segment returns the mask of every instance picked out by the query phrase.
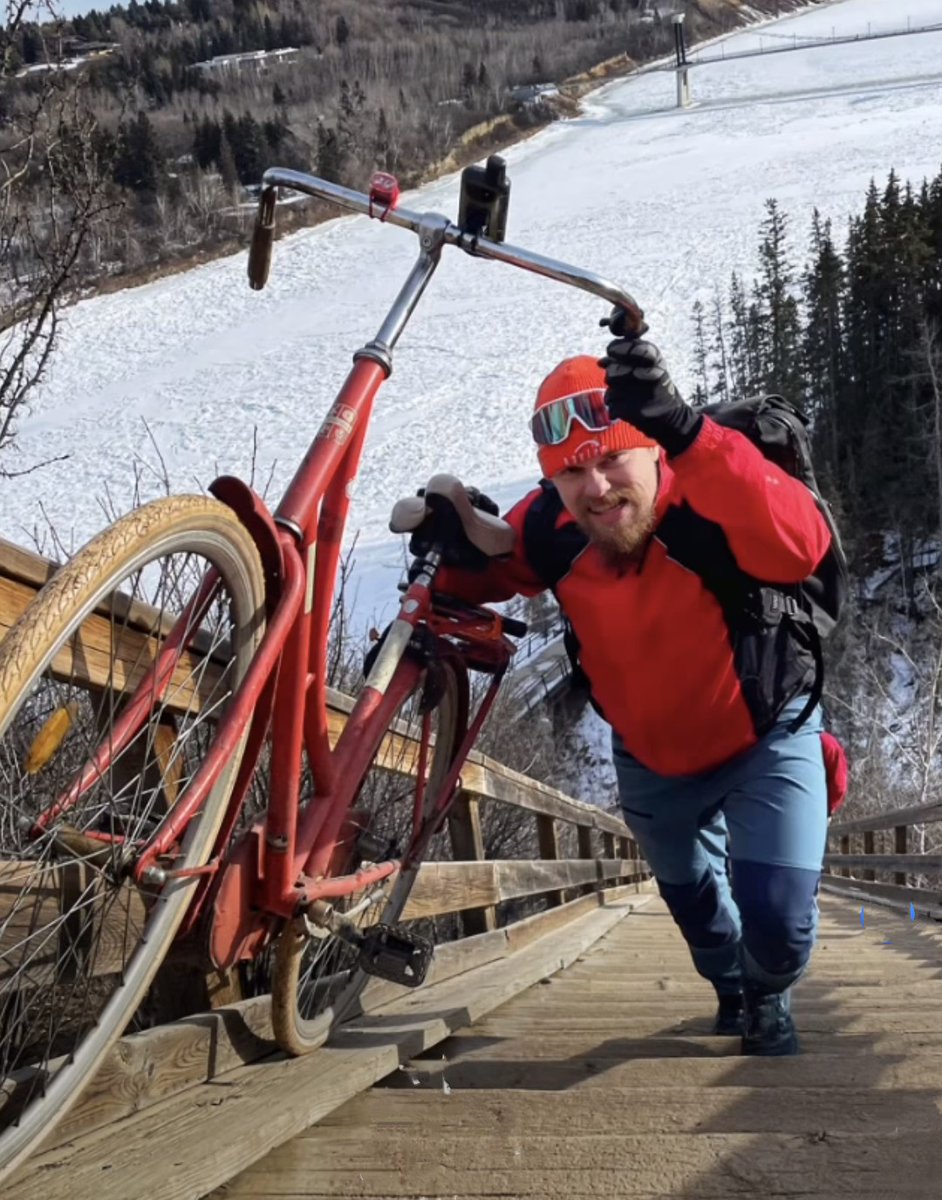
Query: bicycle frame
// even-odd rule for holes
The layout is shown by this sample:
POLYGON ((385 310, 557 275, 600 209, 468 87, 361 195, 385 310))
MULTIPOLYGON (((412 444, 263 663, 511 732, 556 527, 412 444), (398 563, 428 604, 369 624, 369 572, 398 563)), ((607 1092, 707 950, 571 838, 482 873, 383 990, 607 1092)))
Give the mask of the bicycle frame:
MULTIPOLYGON (((405 654, 419 625, 425 624, 433 635, 459 636, 475 666, 493 676, 482 702, 466 729, 442 789, 440 807, 422 842, 441 824, 458 786, 461 767, 493 702, 514 650, 498 614, 476 609, 472 615, 435 611, 432 590, 439 554, 431 553, 409 587, 351 714, 333 748, 329 736, 327 673, 328 630, 352 481, 356 475, 376 395, 392 369, 392 351, 434 273, 444 245, 456 245, 471 255, 501 261, 588 291, 624 309, 633 327, 641 330, 644 315, 629 295, 600 277, 556 261, 469 234, 439 215, 413 213, 302 173, 274 168, 265 174, 249 265, 250 283, 258 290, 268 278, 278 188, 290 188, 413 231, 421 243, 418 257, 375 338, 355 353, 352 368, 273 515, 246 485, 223 478, 210 489, 236 510, 256 539, 269 578, 268 621, 263 641, 221 722, 209 752, 187 790, 134 862, 133 874, 142 885, 160 883, 175 873, 163 866, 236 747, 247 736, 244 755, 212 861, 190 873, 208 877, 188 915, 185 928, 191 929, 211 896, 214 905, 213 960, 219 968, 255 953, 279 918, 289 918, 316 900, 344 895, 391 876, 407 863, 390 859, 345 876, 330 876, 328 869, 364 765, 377 748, 395 711, 387 691, 396 671, 413 672, 417 684, 424 668, 405 654), (274 730, 267 815, 233 851, 226 850, 269 729, 274 730), (316 798, 301 808, 299 794, 303 751, 307 753, 316 798)), ((180 650, 176 628, 127 709, 137 714, 165 688, 180 650)), ((177 623, 178 627, 211 598, 207 583, 177 623)), ((427 750, 427 727, 419 751, 420 767, 427 750)), ((133 737, 132 718, 122 736, 133 737)))

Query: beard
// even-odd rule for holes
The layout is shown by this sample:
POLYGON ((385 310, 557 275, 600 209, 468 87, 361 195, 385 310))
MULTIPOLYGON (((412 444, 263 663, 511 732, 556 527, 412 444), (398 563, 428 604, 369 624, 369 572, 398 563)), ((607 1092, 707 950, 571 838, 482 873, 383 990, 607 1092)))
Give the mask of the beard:
POLYGON ((575 516, 577 523, 610 566, 622 569, 639 558, 650 537, 655 525, 655 507, 640 488, 627 487, 607 497, 605 512, 615 509, 622 509, 622 518, 614 525, 600 524, 588 506, 584 504, 575 516))

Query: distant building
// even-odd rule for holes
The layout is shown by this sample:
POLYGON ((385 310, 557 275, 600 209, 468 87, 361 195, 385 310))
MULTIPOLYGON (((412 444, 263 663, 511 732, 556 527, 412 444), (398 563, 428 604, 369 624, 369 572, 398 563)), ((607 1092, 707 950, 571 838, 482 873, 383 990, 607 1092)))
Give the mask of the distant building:
POLYGON ((556 83, 548 82, 515 87, 511 89, 510 95, 513 102, 524 106, 534 105, 559 95, 559 89, 556 83))
POLYGON ((77 39, 62 39, 58 47, 58 57, 52 61, 37 63, 22 68, 16 72, 16 78, 50 72, 63 71, 73 71, 112 54, 121 47, 119 43, 87 42, 77 39))
POLYGON ((273 67, 296 61, 300 51, 296 48, 288 47, 268 51, 262 50, 215 56, 213 58, 192 64, 191 69, 206 73, 221 74, 236 73, 249 70, 261 75, 273 67))

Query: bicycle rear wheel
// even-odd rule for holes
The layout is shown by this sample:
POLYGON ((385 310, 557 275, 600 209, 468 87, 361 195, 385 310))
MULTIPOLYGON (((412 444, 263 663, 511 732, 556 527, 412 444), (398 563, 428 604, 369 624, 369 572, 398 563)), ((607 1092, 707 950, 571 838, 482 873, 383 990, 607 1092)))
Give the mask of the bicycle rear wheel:
MULTIPOLYGON (((5 1177, 68 1109, 127 1023, 148 1024, 151 1018, 142 1003, 193 894, 197 879, 173 879, 161 886, 137 888, 129 875, 137 847, 150 838, 189 785, 212 739, 217 723, 250 663, 263 631, 264 582, 253 539, 229 509, 208 497, 188 496, 159 500, 132 513, 92 541, 47 583, 0 644, 0 1178, 5 1177), (160 652, 174 670, 166 689, 140 687, 160 652), (122 747, 119 723, 136 688, 144 709, 122 747), (211 571, 217 580, 201 605, 186 605, 211 571), (167 636, 184 611, 179 654, 167 651, 167 636)), ((241 742, 164 867, 192 868, 206 863, 226 807, 243 747, 241 742)))
MULTIPOLYGON (((385 846, 383 857, 399 857, 428 833, 426 815, 414 824, 416 738, 421 737, 424 723, 430 740, 425 774, 424 815, 433 811, 441 797, 442 786, 466 729, 468 706, 468 680, 462 662, 445 657, 435 663, 433 680, 401 666, 390 684, 389 693, 401 692, 394 702, 394 714, 363 771, 356 793, 355 810, 370 846, 369 857, 376 862, 377 847, 385 846)), ((330 933, 312 937, 301 921, 292 921, 281 932, 272 956, 272 1020, 276 1037, 287 1054, 303 1055, 323 1044, 333 1026, 350 1011, 369 978, 357 965, 357 953, 347 942, 330 933)), ((334 902, 335 910, 363 930, 377 924, 394 925, 400 918, 414 883, 419 863, 415 861, 396 877, 334 902)), ((344 867, 345 874, 360 865, 364 855, 362 838, 344 867)))

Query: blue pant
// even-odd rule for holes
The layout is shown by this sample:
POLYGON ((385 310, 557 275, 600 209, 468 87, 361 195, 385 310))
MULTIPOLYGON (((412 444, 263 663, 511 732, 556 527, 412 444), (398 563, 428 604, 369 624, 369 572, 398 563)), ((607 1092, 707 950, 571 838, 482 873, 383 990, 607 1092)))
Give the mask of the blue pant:
POLYGON ((661 893, 690 948, 695 967, 722 994, 737 992, 746 981, 771 992, 784 991, 800 976, 810 958, 817 922, 817 893, 827 829, 826 783, 820 740, 821 714, 816 710, 795 734, 786 728, 804 707, 803 697, 787 707, 776 725, 758 744, 717 769, 698 775, 665 778, 647 769, 624 750, 617 735, 613 736, 614 759, 623 817, 657 881, 661 893))

